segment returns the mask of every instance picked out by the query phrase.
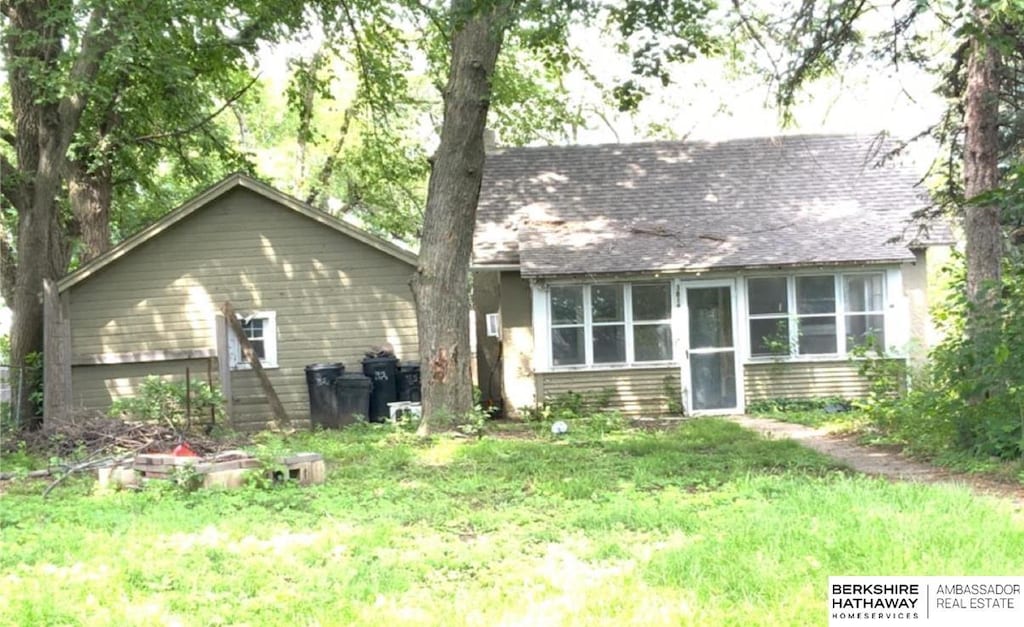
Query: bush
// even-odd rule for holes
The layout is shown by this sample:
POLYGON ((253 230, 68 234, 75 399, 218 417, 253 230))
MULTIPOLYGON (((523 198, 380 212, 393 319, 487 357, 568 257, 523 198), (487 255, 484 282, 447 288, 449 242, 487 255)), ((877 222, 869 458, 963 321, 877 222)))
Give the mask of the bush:
POLYGON ((525 408, 521 411, 527 421, 547 422, 576 420, 589 414, 601 412, 609 409, 610 400, 616 391, 612 388, 607 388, 590 395, 585 395, 571 390, 548 399, 544 402, 532 407, 525 408))
POLYGON ((1024 457, 1024 350, 1024 306, 1024 260, 1018 252, 1006 260, 1001 286, 989 288, 1000 290, 996 307, 979 312, 966 300, 965 273, 962 265, 951 269, 952 283, 949 301, 934 311, 936 320, 941 324, 945 339, 933 350, 927 368, 910 376, 910 391, 901 394, 900 387, 908 375, 897 370, 867 370, 866 374, 872 382, 872 394, 863 407, 877 427, 908 443, 912 447, 931 454, 954 448, 977 456, 1016 459, 1024 457))
MULTIPOLYGON (((167 422, 172 428, 180 430, 188 419, 186 415, 186 388, 184 382, 171 382, 156 376, 148 376, 139 387, 138 396, 115 401, 111 406, 109 412, 111 416, 121 416, 131 420, 167 422)), ((211 407, 215 412, 215 421, 219 422, 223 415, 223 397, 220 390, 202 381, 192 381, 190 388, 190 402, 191 416, 195 419, 209 414, 211 407)))

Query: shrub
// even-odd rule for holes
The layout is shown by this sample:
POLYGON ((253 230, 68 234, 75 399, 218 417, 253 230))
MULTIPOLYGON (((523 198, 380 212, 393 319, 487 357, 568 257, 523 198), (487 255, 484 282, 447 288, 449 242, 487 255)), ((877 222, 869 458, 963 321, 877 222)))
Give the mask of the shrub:
POLYGON ((958 449, 979 456, 1013 459, 1024 457, 1024 352, 1018 348, 1024 345, 1024 259, 1018 250, 1006 259, 1001 285, 989 288, 999 290, 999 298, 994 308, 979 311, 966 299, 965 274, 962 264, 951 268, 952 280, 949 300, 934 311, 936 320, 941 324, 945 339, 931 352, 928 367, 910 377, 910 390, 902 394, 899 386, 908 377, 897 370, 868 370, 866 374, 872 382, 872 394, 864 406, 875 425, 919 449, 932 453, 948 449, 958 449))
MULTIPOLYGON (((129 419, 141 421, 166 421, 173 429, 181 429, 188 418, 186 414, 186 383, 168 381, 156 376, 148 376, 140 386, 136 397, 116 400, 111 406, 109 412, 113 416, 122 416, 129 419)), ((212 407, 215 412, 215 421, 219 422, 223 415, 223 397, 220 390, 202 381, 193 381, 190 386, 190 408, 192 417, 200 417, 208 414, 212 407)))

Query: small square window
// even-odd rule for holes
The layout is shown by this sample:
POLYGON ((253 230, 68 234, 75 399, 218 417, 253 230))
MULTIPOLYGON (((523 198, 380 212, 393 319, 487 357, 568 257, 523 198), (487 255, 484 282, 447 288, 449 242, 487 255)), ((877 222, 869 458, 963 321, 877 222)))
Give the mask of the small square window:
MULTIPOLYGON (((277 367, 276 312, 259 311, 244 315, 238 314, 239 321, 245 335, 263 367, 277 367)), ((228 329, 228 343, 232 369, 246 369, 252 367, 244 355, 239 342, 233 330, 228 329)))

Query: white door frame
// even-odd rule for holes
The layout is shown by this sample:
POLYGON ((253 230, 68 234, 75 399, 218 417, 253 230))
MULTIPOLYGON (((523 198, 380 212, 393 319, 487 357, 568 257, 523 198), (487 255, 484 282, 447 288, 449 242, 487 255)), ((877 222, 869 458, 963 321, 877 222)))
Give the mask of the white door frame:
POLYGON ((739 282, 735 277, 726 279, 698 279, 692 280, 676 279, 677 305, 674 309, 673 320, 678 331, 676 337, 681 338, 680 350, 676 353, 681 367, 681 399, 687 415, 697 416, 704 415, 724 415, 740 413, 744 405, 744 396, 741 361, 741 336, 739 290, 739 282), (732 408, 704 410, 694 410, 690 362, 689 311, 687 296, 687 288, 710 288, 713 287, 729 287, 731 296, 732 351, 734 356, 734 369, 736 406, 732 408))

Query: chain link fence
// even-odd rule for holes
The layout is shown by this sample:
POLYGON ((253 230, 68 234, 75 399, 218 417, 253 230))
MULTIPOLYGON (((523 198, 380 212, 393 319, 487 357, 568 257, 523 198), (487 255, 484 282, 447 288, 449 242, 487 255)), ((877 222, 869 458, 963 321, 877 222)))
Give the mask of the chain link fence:
POLYGON ((31 423, 33 418, 41 414, 42 410, 42 367, 25 367, 21 368, 0 363, 0 429, 18 430, 31 423), (22 415, 25 398, 31 401, 31 407, 32 415, 22 415))

